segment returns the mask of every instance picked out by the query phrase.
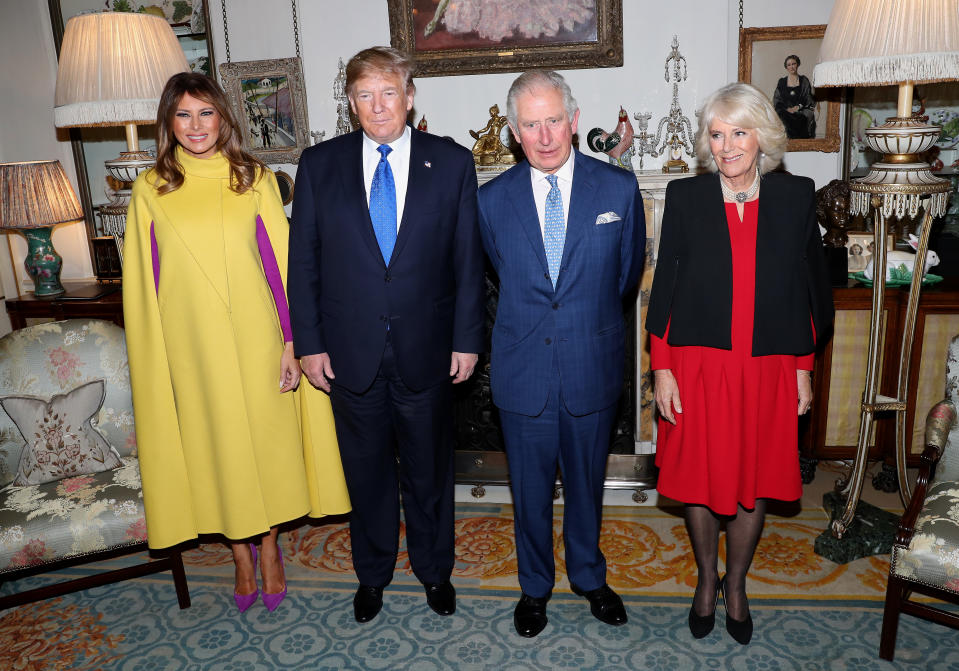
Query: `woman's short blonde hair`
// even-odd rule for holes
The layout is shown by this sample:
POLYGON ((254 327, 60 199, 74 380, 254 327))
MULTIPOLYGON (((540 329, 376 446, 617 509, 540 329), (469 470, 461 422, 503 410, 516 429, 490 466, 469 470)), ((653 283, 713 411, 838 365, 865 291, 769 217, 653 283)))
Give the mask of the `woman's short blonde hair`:
POLYGON ((718 170, 710 149, 709 138, 709 127, 713 120, 718 119, 738 127, 755 129, 758 137, 761 154, 758 168, 762 174, 774 169, 781 163, 788 140, 784 126, 768 97, 752 85, 740 82, 736 82, 727 85, 710 94, 704 102, 699 115, 699 128, 697 132, 695 145, 696 155, 700 165, 712 171, 718 170))

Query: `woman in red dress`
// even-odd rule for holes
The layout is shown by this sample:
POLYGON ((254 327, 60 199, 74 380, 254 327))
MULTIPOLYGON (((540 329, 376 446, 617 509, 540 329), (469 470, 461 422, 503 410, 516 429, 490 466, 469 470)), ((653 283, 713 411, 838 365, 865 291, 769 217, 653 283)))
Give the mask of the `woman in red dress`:
POLYGON ((712 630, 720 591, 724 598, 727 631, 742 645, 750 641, 753 626, 746 595, 746 574, 762 532, 767 499, 796 500, 802 495, 797 446, 798 416, 808 412, 812 401, 811 375, 814 347, 832 323, 832 299, 815 212, 814 183, 809 179, 771 171, 781 162, 787 140, 783 125, 768 98, 749 84, 733 83, 714 92, 704 103, 696 146, 699 163, 719 172, 671 182, 668 187, 657 263, 647 316, 655 381, 655 397, 660 416, 656 458, 659 493, 685 503, 685 518, 699 574, 689 618, 690 631, 700 639, 712 630), (720 580, 718 569, 719 534, 721 521, 726 520, 726 575, 720 580))

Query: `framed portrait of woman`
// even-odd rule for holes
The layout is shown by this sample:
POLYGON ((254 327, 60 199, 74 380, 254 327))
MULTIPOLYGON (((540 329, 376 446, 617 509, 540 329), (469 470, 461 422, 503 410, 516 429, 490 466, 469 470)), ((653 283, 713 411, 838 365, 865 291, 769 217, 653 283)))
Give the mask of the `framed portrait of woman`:
POLYGON ((785 126, 789 140, 787 151, 808 151, 837 152, 840 147, 839 114, 839 90, 830 88, 817 90, 812 87, 812 69, 816 62, 826 26, 822 25, 744 28, 740 32, 739 55, 739 80, 753 84, 770 98, 785 126))

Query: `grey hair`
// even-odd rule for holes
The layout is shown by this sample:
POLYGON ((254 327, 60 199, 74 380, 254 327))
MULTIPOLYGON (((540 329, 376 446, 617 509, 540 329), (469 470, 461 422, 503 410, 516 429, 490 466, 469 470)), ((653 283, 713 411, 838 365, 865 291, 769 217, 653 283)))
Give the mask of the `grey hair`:
POLYGON ((716 119, 744 128, 755 129, 761 154, 758 166, 762 175, 774 169, 781 163, 788 140, 784 126, 768 97, 752 85, 740 82, 735 82, 720 88, 708 96, 704 102, 699 115, 699 125, 695 143, 696 155, 700 165, 714 172, 718 169, 711 153, 709 141, 709 125, 716 119))
POLYGON ((539 70, 531 70, 521 74, 512 84, 509 90, 507 98, 507 119, 514 130, 517 126, 517 119, 516 100, 522 92, 532 92, 537 89, 550 88, 560 91, 562 95, 564 107, 570 122, 579 108, 569 86, 561 75, 553 71, 539 70))

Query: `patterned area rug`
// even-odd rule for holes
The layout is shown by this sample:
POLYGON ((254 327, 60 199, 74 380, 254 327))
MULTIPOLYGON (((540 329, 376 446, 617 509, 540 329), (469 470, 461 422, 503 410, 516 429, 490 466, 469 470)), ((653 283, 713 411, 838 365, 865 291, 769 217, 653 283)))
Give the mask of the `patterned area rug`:
MULTIPOLYGON (((386 589, 384 610, 373 622, 360 626, 353 620, 351 602, 356 583, 351 568, 348 530, 343 522, 301 526, 282 536, 290 595, 275 614, 267 613, 261 602, 241 616, 231 604, 232 566, 226 546, 208 543, 185 554, 193 606, 179 611, 169 575, 156 575, 22 607, 0 614, 0 668, 35 671, 74 669, 265 671, 271 669, 433 671, 595 669, 736 669, 813 671, 820 669, 959 669, 959 632, 906 615, 901 620, 895 665, 877 659, 888 558, 867 558, 839 566, 813 553, 813 543, 828 521, 823 510, 805 510, 769 517, 750 577, 749 592, 757 632, 748 647, 739 646, 724 632, 721 601, 714 632, 700 641, 692 638, 685 623, 695 580, 695 567, 679 509, 606 508, 602 539, 610 583, 624 598, 630 619, 625 627, 611 628, 592 618, 585 600, 570 593, 562 558, 561 517, 554 526, 558 582, 548 609, 550 624, 537 639, 522 639, 512 629, 512 613, 518 594, 510 505, 459 504, 457 510, 457 565, 453 580, 459 596, 457 614, 443 619, 429 611, 422 588, 411 573, 405 551, 401 553, 392 585, 386 589)), ((4 593, 40 583, 40 577, 1 586, 4 593)), ((90 569, 73 569, 69 575, 87 574, 90 569)))

